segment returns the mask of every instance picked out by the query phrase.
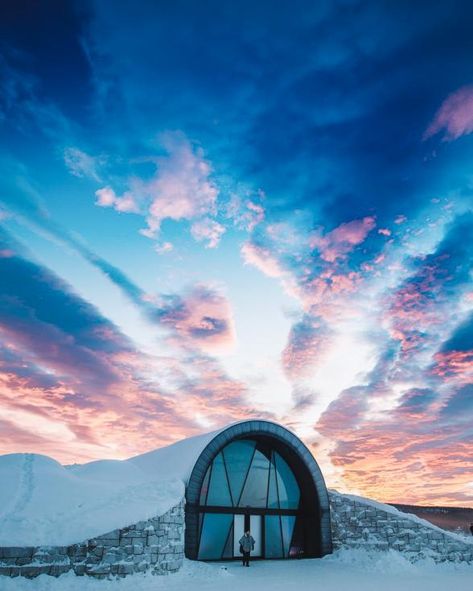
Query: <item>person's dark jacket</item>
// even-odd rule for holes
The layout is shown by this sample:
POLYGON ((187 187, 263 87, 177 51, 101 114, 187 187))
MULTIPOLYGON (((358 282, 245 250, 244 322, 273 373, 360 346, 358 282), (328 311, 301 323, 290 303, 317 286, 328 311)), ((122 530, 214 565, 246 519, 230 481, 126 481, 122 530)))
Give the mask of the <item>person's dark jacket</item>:
POLYGON ((251 534, 247 536, 247 534, 243 535, 239 541, 239 543, 241 546, 244 552, 250 552, 254 549, 255 541, 251 535, 251 534))

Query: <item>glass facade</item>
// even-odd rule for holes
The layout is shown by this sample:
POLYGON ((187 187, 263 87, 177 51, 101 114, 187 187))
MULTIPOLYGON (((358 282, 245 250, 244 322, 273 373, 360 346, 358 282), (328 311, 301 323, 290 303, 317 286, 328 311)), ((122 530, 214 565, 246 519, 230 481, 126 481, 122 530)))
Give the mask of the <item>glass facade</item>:
POLYGON ((302 529, 296 526, 301 519, 301 494, 299 485, 293 471, 280 453, 266 444, 248 439, 240 439, 232 442, 218 453, 208 468, 203 481, 200 497, 199 520, 199 542, 198 559, 216 560, 241 556, 234 553, 243 529, 247 529, 254 515, 261 515, 261 526, 258 531, 257 545, 261 547, 261 555, 266 558, 286 558, 300 554, 303 549, 303 543, 300 536, 295 536, 295 532, 302 529), (245 522, 241 514, 245 515, 245 522))

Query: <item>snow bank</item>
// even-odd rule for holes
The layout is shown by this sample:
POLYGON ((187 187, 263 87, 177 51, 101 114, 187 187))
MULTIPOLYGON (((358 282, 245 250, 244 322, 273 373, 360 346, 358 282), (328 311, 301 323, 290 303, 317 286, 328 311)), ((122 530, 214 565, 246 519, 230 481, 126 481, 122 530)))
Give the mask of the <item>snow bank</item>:
POLYGON ((122 461, 114 460, 100 460, 81 465, 63 466, 48 456, 33 454, 12 454, 0 456, 0 546, 69 545, 164 513, 179 502, 184 496, 185 486, 196 460, 203 449, 217 433, 211 433, 184 440, 172 445, 122 461))
POLYGON ((242 568, 239 562, 211 564, 187 561, 179 572, 168 577, 157 577, 149 574, 132 576, 117 580, 97 580, 87 577, 77 577, 72 574, 63 575, 57 579, 43 575, 31 581, 22 577, 2 581, 2 591, 181 591, 192 588, 204 591, 219 591, 223 588, 228 591, 289 591, 296 589, 307 591, 319 589, 326 591, 401 591, 444 591, 449 588, 458 591, 471 591, 472 567, 447 564, 436 565, 426 560, 413 565, 394 552, 377 554, 351 550, 338 552, 322 559, 287 561, 270 561, 254 562, 249 569, 242 568))

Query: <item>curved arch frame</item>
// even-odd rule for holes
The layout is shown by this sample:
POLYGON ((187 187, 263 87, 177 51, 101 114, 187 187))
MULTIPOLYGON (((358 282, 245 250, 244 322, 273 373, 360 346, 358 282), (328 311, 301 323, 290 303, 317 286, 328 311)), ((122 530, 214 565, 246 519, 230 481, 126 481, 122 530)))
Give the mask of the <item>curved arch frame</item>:
POLYGON ((232 441, 247 437, 255 437, 262 436, 285 446, 298 457, 309 475, 316 492, 313 510, 318 514, 320 523, 320 557, 332 552, 332 542, 329 499, 324 479, 318 464, 309 450, 300 439, 287 429, 271 421, 251 420, 234 424, 218 433, 206 446, 200 454, 195 464, 189 479, 186 490, 186 508, 185 555, 191 559, 197 559, 198 547, 198 514, 195 509, 199 504, 200 494, 204 478, 208 467, 219 452, 232 441))

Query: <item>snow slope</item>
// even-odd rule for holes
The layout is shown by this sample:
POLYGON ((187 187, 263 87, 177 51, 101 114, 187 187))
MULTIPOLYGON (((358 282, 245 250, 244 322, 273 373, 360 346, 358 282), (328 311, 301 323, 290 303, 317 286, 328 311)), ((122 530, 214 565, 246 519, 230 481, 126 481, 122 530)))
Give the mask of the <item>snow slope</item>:
POLYGON ((185 484, 200 453, 217 432, 184 440, 172 445, 122 461, 114 460, 100 460, 81 465, 63 466, 48 456, 33 454, 9 454, 0 457, 0 546, 68 545, 162 514, 180 501, 184 495, 185 484))
POLYGON ((473 566, 445 563, 438 565, 428 561, 421 561, 413 565, 400 554, 392 551, 384 553, 369 553, 359 550, 337 552, 322 559, 291 561, 268 561, 252 562, 250 569, 242 568, 239 562, 206 564, 201 562, 185 561, 184 566, 178 573, 165 577, 146 575, 135 575, 116 580, 100 580, 68 574, 55 579, 46 575, 30 580, 21 577, 1 580, 2 591, 182 591, 193 588, 202 591, 240 591, 290 591, 294 590, 307 591, 317 590, 334 591, 442 591, 449 588, 458 591, 471 591, 473 566))

